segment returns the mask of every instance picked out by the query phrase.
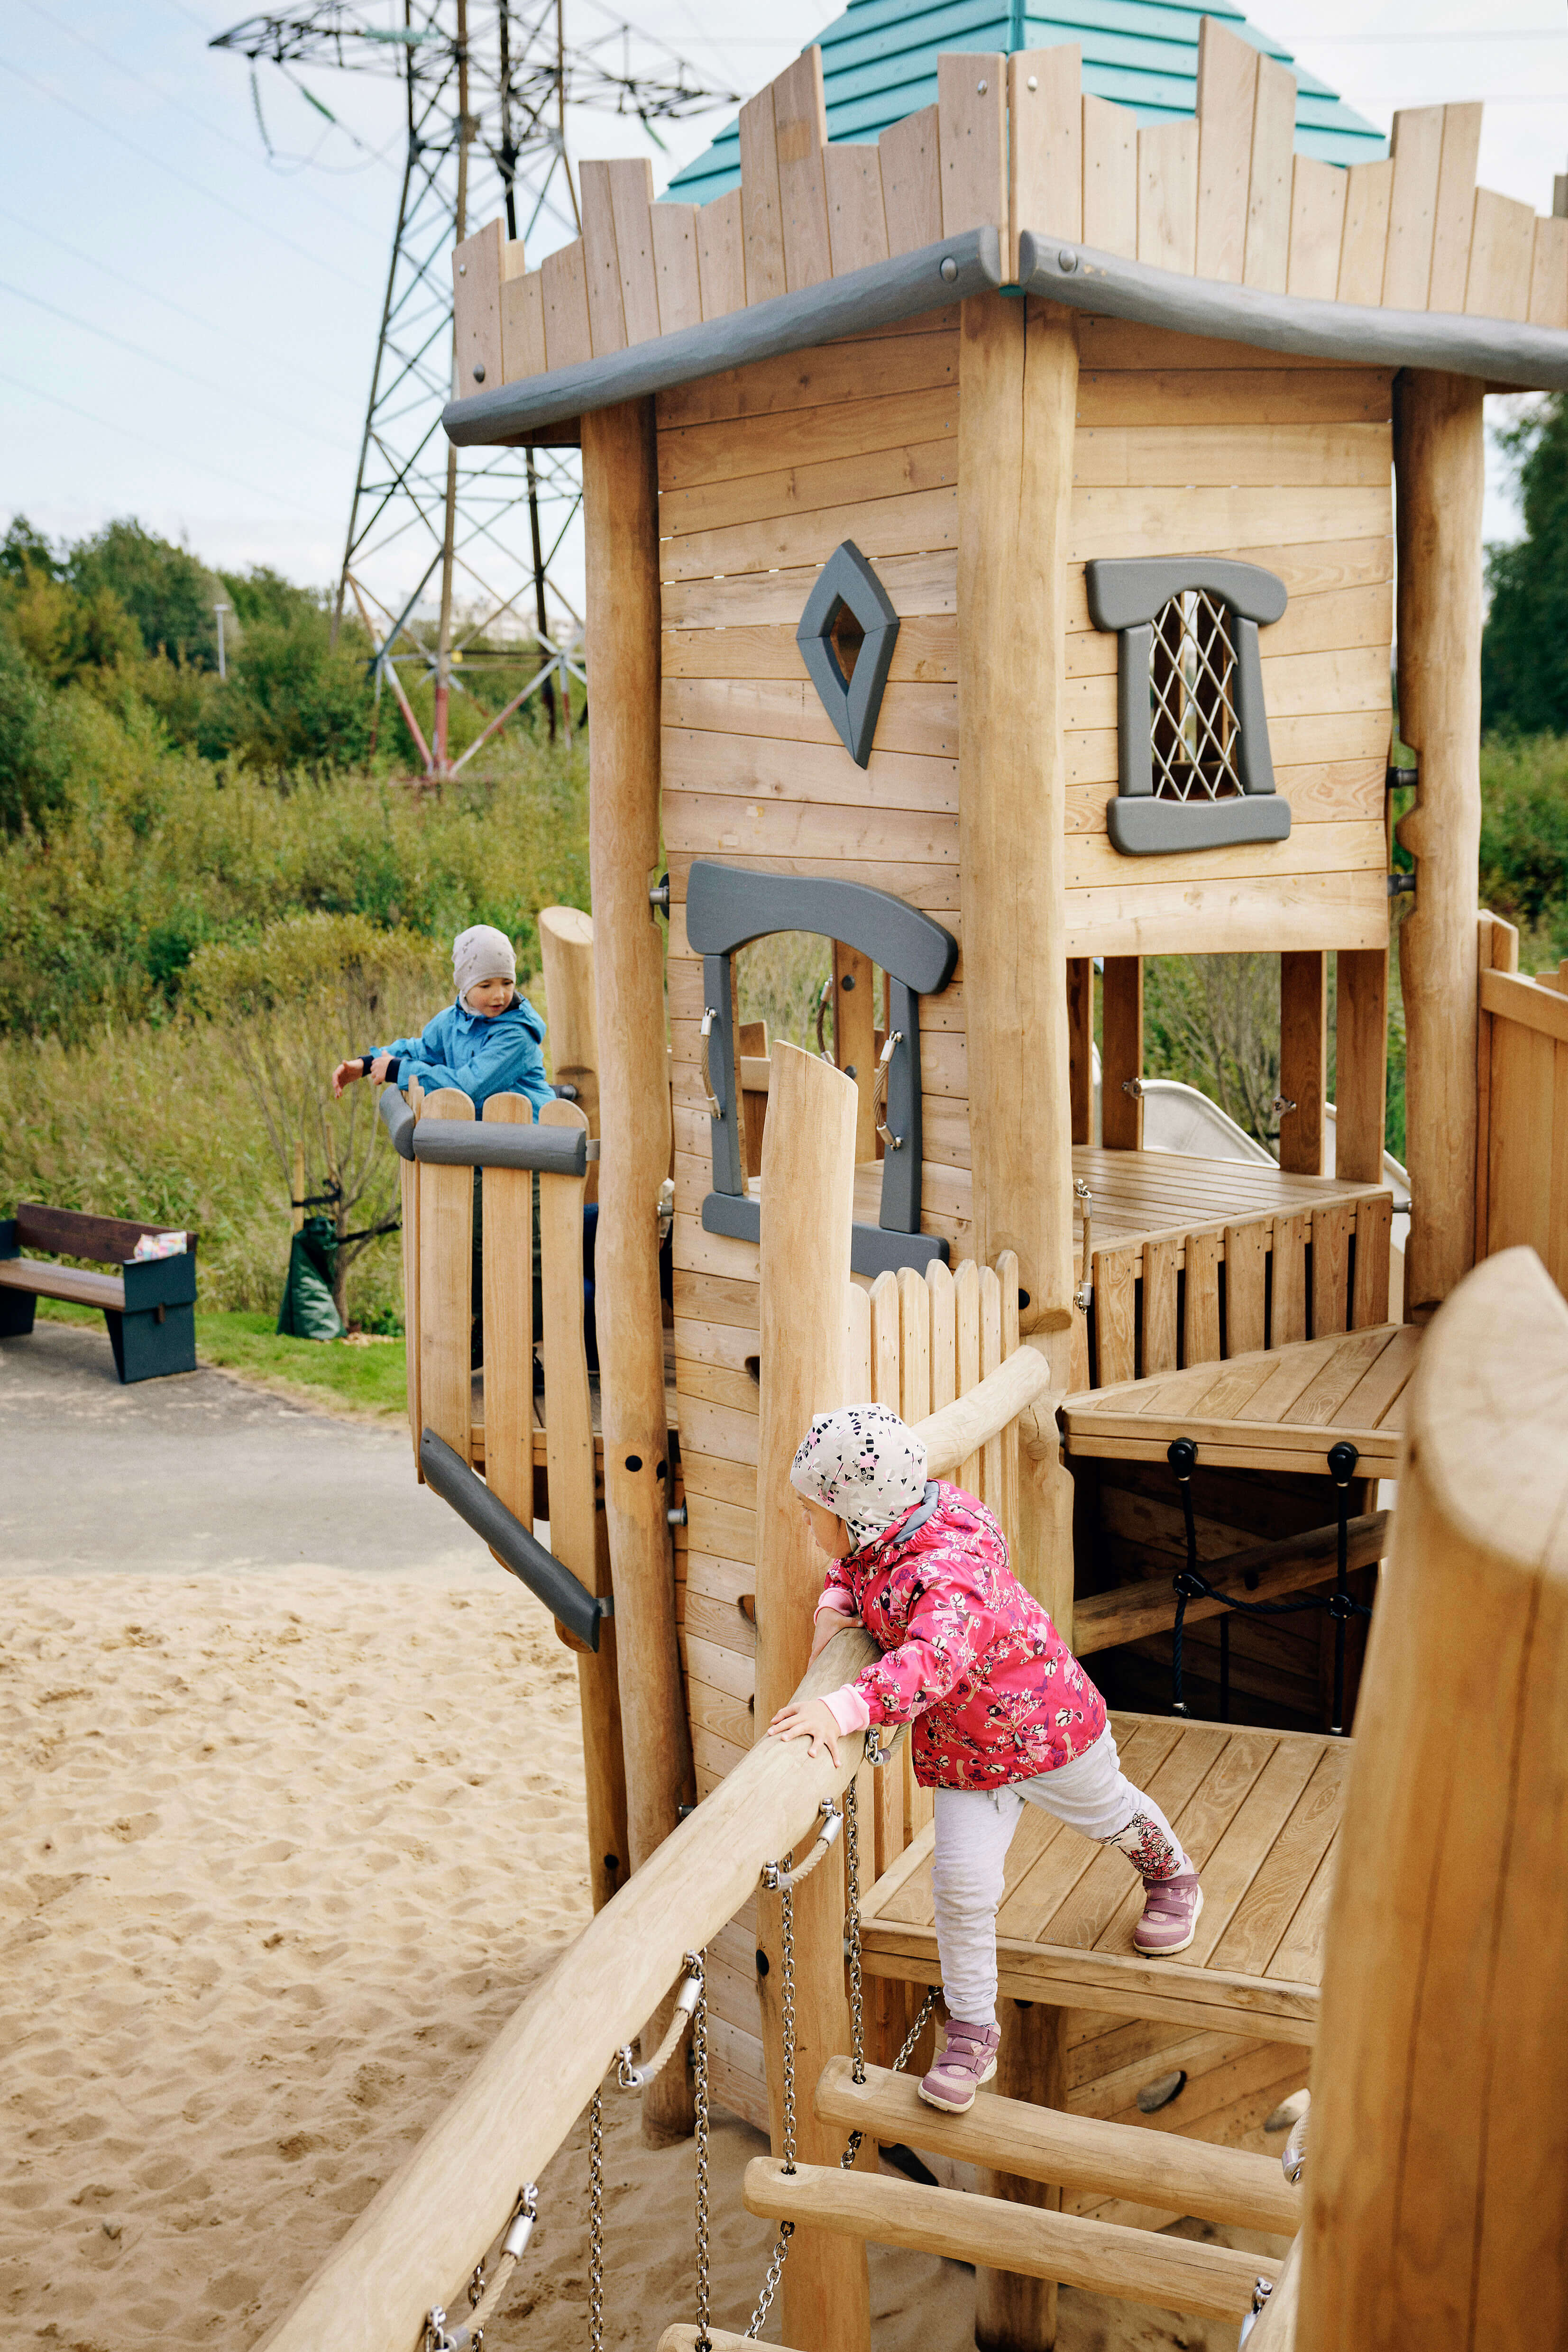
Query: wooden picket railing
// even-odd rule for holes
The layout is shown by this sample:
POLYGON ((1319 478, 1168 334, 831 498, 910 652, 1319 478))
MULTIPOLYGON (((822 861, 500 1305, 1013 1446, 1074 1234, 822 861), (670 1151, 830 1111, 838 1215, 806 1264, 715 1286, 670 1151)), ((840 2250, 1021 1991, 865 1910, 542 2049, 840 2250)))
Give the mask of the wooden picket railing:
POLYGON ((1568 1292, 1568 967, 1532 978, 1517 972, 1518 935, 1508 923, 1483 919, 1478 1051, 1477 1257, 1484 1257, 1521 1244, 1534 1247, 1558 1287, 1568 1292))

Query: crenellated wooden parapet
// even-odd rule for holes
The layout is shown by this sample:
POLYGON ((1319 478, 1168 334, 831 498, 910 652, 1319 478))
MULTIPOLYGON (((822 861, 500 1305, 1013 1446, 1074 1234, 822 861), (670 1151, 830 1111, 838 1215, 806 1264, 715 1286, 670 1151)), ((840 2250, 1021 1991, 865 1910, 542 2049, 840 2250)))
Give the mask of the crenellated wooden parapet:
POLYGON ((455 250, 458 397, 601 359, 815 288, 973 230, 995 230, 1001 278, 1016 279, 1026 229, 1179 275, 1311 300, 1568 329, 1568 223, 1476 184, 1480 103, 1423 107, 1396 112, 1390 156, 1344 168, 1294 151, 1296 82, 1287 68, 1213 17, 1201 23, 1195 117, 1141 126, 1131 110, 1083 91, 1077 44, 1004 55, 963 52, 939 59, 937 102, 889 127, 875 143, 828 142, 820 52, 808 48, 740 111, 742 184, 701 206, 655 201, 646 158, 582 163, 582 235, 531 270, 495 220, 455 250))

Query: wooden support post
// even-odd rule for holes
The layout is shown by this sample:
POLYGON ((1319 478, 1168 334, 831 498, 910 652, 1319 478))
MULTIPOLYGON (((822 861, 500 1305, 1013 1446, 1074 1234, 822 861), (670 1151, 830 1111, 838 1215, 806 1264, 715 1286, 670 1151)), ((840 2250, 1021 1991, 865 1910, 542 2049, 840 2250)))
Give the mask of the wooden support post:
POLYGON ((1399 844, 1415 857, 1416 896, 1399 932, 1406 1037, 1406 1161, 1411 1177, 1412 1219, 1405 1266, 1405 1317, 1416 1320, 1440 1303, 1472 1263, 1474 1247, 1478 935, 1476 923, 1480 806, 1479 767, 1481 607, 1480 530, 1484 478, 1483 386, 1478 380, 1406 370, 1396 381, 1394 425, 1398 570, 1397 643, 1400 730, 1419 756, 1418 801, 1397 826, 1399 844))
MULTIPOLYGON (((596 1009, 594 986, 593 919, 574 907, 549 907, 540 911, 537 920, 545 990, 551 1065, 554 1083, 573 1086, 591 1139, 601 1135, 596 1009)), ((590 1161, 585 1181, 584 1202, 595 1202, 598 1196, 598 1167, 590 1161)))
MULTIPOLYGON (((996 2095, 1038 2107, 1063 2107, 1066 2103, 1065 2058, 1062 2036, 1062 2011, 1056 2006, 1004 2000, 997 2004, 1002 2038, 994 2088, 996 2095)), ((1006 2271, 976 2268, 975 2342, 979 2352, 1038 2352, 1056 2344, 1057 2287, 1055 2281, 1006 2271)), ((984 2175, 984 2192, 1011 2203, 1059 2212, 1061 2189, 994 2169, 984 2175)))
POLYGON ((1391 2352, 1471 2344, 1499 2352, 1568 2342, 1568 2270, 1563 2243, 1564 2117, 1568 2113, 1568 2038, 1562 2033, 1561 1972, 1541 1963, 1568 1936, 1568 1884, 1562 1868, 1563 1760, 1568 1732, 1568 1465, 1560 1404, 1568 1379, 1568 1315, 1538 1257, 1521 1246, 1487 1259, 1459 1287, 1426 1333, 1405 1401, 1406 1441, 1390 1559, 1384 1568, 1325 1928, 1321 2024, 1312 2068, 1311 2150, 1303 2182, 1300 2318, 1294 2341, 1307 2352, 1391 2352), (1463 1628, 1463 1695, 1452 1669, 1452 1629, 1463 1628))
POLYGON ((1130 1084, 1141 1079, 1143 1049, 1142 964, 1140 957, 1108 957, 1104 960, 1102 989, 1102 1097, 1101 1141, 1107 1149, 1142 1150, 1143 1106, 1141 1096, 1126 1091, 1130 1084))
MULTIPOLYGON (((652 402, 628 403, 584 415, 583 425, 587 640, 595 676, 590 759, 590 867, 595 926, 595 986, 601 1107, 607 1144, 601 1162, 596 1267, 605 1479, 619 1650, 637 1664, 621 1694, 630 1858, 635 1872, 678 1824, 678 1806, 694 1793, 675 1620, 657 1202, 670 1154, 662 941, 648 897, 658 858, 660 649, 656 455, 652 402)), ((668 2066, 643 2095, 644 2134, 656 2144, 690 2130, 692 2104, 685 2069, 668 2066)))
POLYGON ((1284 952, 1280 958, 1280 1028, 1279 1095, 1295 1108, 1279 1112, 1279 1159, 1282 1171, 1315 1175, 1322 1173, 1327 1060, 1326 956, 1320 950, 1284 952))
MULTIPOLYGON (((858 1094, 853 1083, 813 1055, 779 1043, 773 1051, 763 1170, 760 1320, 761 1379, 757 1502, 755 1738, 765 1741, 768 1723, 798 1685, 808 1663, 814 1611, 825 1570, 788 1478, 793 1457, 815 1413, 845 1402, 845 1299, 849 1285, 858 1094)), ((793 1895, 798 2150, 805 2162, 836 2163, 843 2137, 814 2116, 809 2092, 830 2055, 848 2049, 849 2024, 842 1956, 844 1895, 842 1865, 837 1858, 814 1873, 793 1895)), ((806 2229, 794 2239, 782 2290, 784 2339, 821 2352, 865 2352, 869 2334, 868 2290, 863 2245, 806 2229)), ((782 2147, 780 1900, 759 1895, 759 1939, 770 1963, 761 1987, 773 2147, 782 2147)))
MULTIPOLYGON (((419 1166, 419 1392, 423 1426, 429 1426, 467 1462, 472 1458, 472 1413, 471 1336, 473 1171, 469 1168, 425 1163, 419 1166)), ((475 1108, 468 1096, 457 1088, 434 1090, 424 1101, 423 1115, 437 1118, 473 1119, 475 1108)))
POLYGON ((1088 1146, 1092 1140, 1093 1096, 1093 1031, 1094 989, 1092 959, 1076 957, 1068 961, 1068 1007, 1072 1144, 1088 1146))
MULTIPOLYGON (((600 1541, 590 1391, 584 1339, 582 1246, 584 1178, 545 1174, 539 1177, 546 1429, 551 1551, 593 1592, 611 1591, 607 1547, 600 1541)), ((595 1911, 611 1898, 626 1875, 626 1795, 615 1620, 602 1622, 597 1653, 580 1650, 577 1661, 584 1748, 591 1895, 595 1911)), ((556 1100, 541 1111, 541 1126, 585 1129, 584 1106, 556 1100)), ((515 1260, 513 1288, 529 1296, 515 1260)), ((531 1181, 521 1177, 524 1219, 531 1181)), ((527 1264, 527 1227, 524 1223, 522 1265, 527 1264)), ((487 1286, 487 1350, 490 1294, 487 1286)))
POLYGON ((1337 1179, 1365 1182, 1382 1181, 1386 1111, 1388 957, 1385 949, 1339 951, 1336 961, 1335 1172, 1337 1179))
POLYGON ((839 1069, 854 1076, 858 1097, 856 1146, 857 1162, 872 1162, 878 1155, 873 1102, 877 1050, 874 970, 869 958, 838 941, 833 944, 835 1057, 839 1069))
MULTIPOLYGON (((1070 313, 988 294, 963 304, 960 345, 959 580, 963 982, 967 1014, 975 1255, 988 1265, 1015 1249, 1027 1301, 1019 1321, 1051 1360, 1054 1388, 1068 1387, 1073 1317, 1071 1107, 1065 941, 1064 627, 1078 371, 1077 327, 1070 313)), ((1025 1421, 1016 1570, 1071 1638, 1071 1483, 1061 1467, 1054 1418, 1025 1421)))

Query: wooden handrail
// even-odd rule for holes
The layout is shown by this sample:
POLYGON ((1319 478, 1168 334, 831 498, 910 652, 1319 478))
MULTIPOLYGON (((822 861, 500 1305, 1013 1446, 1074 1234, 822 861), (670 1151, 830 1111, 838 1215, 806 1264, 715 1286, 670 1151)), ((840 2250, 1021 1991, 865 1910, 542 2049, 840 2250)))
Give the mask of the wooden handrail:
POLYGON ((945 1477, 1016 1420, 1033 1410, 1034 1418, 1042 1424, 1052 1415, 1065 1391, 1047 1400, 1051 1368, 1045 1353, 1026 1341, 973 1389, 918 1424, 916 1432, 926 1447, 928 1476, 945 1477))
MULTIPOLYGON (((382 2189, 258 2352, 376 2352, 416 2340, 426 2312, 436 2303, 451 2303, 479 2255, 506 2226, 520 2181, 538 2178, 599 2084, 615 2052, 646 2024, 680 1971, 685 1951, 702 1948, 754 1891, 763 1863, 785 1853, 808 1832, 821 1800, 842 1790, 860 1759, 858 1741, 844 1744, 841 1766, 808 1761, 805 1746, 762 1739, 597 1915, 514 2015, 399 2173, 382 2189)), ((963 1399, 916 1424, 932 1475, 943 1475, 1044 1395, 1050 1374, 1045 1355, 1026 1344, 963 1399)), ((879 1654, 868 1634, 850 1629, 828 1643, 799 1685, 798 1696, 819 1696, 852 1679, 879 1654)))
MULTIPOLYGON (((679 1973, 686 1950, 702 1948, 755 1890, 762 1867, 806 1838, 823 1797, 837 1795, 861 1761, 859 1741, 844 1742, 840 1767, 808 1759, 805 1745, 762 1739, 591 1921, 510 2020, 403 2168, 378 2194, 258 2352, 384 2352, 416 2343, 426 2313, 435 2303, 455 2308, 464 2279, 508 2222, 521 2181, 537 2179, 598 2086, 616 2051, 644 2027, 679 1973)), ((799 1696, 819 1696, 851 1679, 879 1654, 868 1633, 847 1629, 826 1646, 799 1685, 799 1696)))

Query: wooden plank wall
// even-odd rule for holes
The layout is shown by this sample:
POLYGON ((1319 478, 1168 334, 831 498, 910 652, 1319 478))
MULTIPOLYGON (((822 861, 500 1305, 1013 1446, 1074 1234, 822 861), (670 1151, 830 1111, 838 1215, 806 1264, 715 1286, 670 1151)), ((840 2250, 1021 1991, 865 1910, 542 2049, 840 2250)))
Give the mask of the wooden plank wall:
POLYGON ((1031 227, 1172 270, 1319 299, 1458 312, 1568 329, 1568 224, 1475 184, 1481 109, 1472 102, 1396 112, 1390 157, 1346 169, 1291 152, 1297 91, 1292 75, 1215 18, 1200 26, 1196 117, 1140 127, 1131 111, 1081 92, 1080 49, 1071 43, 1014 55, 963 54, 939 58, 937 102, 886 130, 876 144, 827 144, 819 50, 808 49, 741 110, 742 185, 703 206, 655 202, 646 157, 581 164, 582 236, 532 271, 495 221, 454 250, 458 385, 464 393, 613 353, 985 224, 995 224, 1008 270, 1016 269, 1020 233, 1031 227))
POLYGON ((1387 937, 1384 782, 1391 730, 1390 654, 1393 624, 1392 378, 1387 371, 1321 365, 1093 318, 1082 320, 1068 631, 1068 955, 1382 947, 1387 937), (1083 582, 1087 559, 1176 553, 1218 553, 1260 564, 1284 580, 1289 600, 1282 620, 1261 633, 1264 686, 1277 786, 1292 806, 1292 834, 1284 843, 1130 860, 1111 847, 1105 820, 1117 779, 1117 637, 1092 628, 1083 582))

